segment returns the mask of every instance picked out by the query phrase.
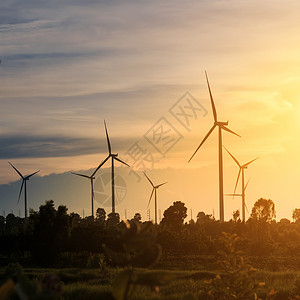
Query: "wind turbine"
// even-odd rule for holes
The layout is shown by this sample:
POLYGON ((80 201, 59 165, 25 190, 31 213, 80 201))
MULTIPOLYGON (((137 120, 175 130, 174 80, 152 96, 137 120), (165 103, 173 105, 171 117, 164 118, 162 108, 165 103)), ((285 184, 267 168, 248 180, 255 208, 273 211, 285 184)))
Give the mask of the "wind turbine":
POLYGON ((245 222, 245 209, 246 205, 245 200, 245 192, 249 182, 249 179, 248 181, 246 185, 245 186, 244 174, 244 170, 248 168, 249 165, 253 162, 259 158, 256 158, 242 165, 238 162, 238 161, 228 150, 224 145, 225 150, 228 152, 228 153, 233 159, 235 161, 239 168, 239 170, 236 183, 233 194, 227 194, 234 197, 235 196, 241 196, 242 198, 242 221, 245 222), (242 190, 241 194, 235 194, 236 190, 240 176, 241 172, 242 174, 242 190))
POLYGON ((40 170, 37 171, 31 174, 24 177, 19 170, 15 167, 9 162, 9 163, 13 168, 19 175, 22 179, 22 182, 20 190, 18 200, 18 204, 19 202, 23 187, 24 187, 24 193, 25 211, 25 219, 27 219, 27 192, 26 181, 28 181, 30 177, 31 177, 40 171, 40 170))
MULTIPOLYGON (((234 196, 232 197, 237 196, 243 197, 243 195, 241 194, 236 193, 232 194, 225 194, 228 196, 234 196)), ((244 191, 246 191, 246 189, 250 180, 250 178, 249 178, 245 186, 244 191)), ((249 211, 247 207, 246 203, 245 201, 244 206, 246 208, 248 215, 249 213, 249 211)), ((242 217, 243 218, 243 222, 245 222, 244 218, 242 217)))
POLYGON ((94 183, 95 175, 98 169, 98 168, 91 174, 93 175, 89 176, 84 174, 82 174, 71 172, 71 173, 78 176, 81 176, 90 180, 91 186, 91 206, 92 216, 94 219, 94 183))
POLYGON ((123 162, 122 160, 118 158, 118 154, 113 154, 111 148, 111 146, 108 133, 106 123, 104 119, 104 123, 107 141, 108 149, 109 153, 105 160, 97 167, 94 173, 96 173, 106 162, 110 157, 112 162, 111 167, 111 174, 112 200, 112 213, 115 213, 115 189, 114 184, 115 186, 114 175, 114 160, 118 161, 127 166, 130 167, 127 163, 123 162))
POLYGON ((161 184, 155 186, 148 176, 147 176, 145 172, 143 172, 146 177, 152 186, 153 187, 150 197, 147 208, 148 209, 154 192, 155 204, 155 224, 157 224, 157 189, 161 186, 167 183, 168 182, 165 182, 161 184))
POLYGON ((240 137, 241 136, 231 130, 227 127, 229 121, 225 122, 218 121, 216 109, 213 99, 213 98, 208 78, 206 71, 205 70, 205 74, 209 92, 211 103, 214 119, 214 123, 213 125, 204 138, 196 150, 191 157, 188 162, 190 162, 199 149, 204 143, 216 127, 218 127, 218 136, 219 144, 218 142, 219 170, 219 203, 220 221, 224 223, 224 203, 223 182, 223 167, 222 146, 222 130, 224 130, 240 137))

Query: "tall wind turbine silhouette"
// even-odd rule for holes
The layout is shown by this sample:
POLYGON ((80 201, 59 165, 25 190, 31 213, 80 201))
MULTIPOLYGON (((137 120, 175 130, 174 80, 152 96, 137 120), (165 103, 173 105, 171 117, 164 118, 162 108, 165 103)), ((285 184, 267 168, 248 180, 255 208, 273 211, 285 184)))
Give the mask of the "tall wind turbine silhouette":
POLYGON ((241 165, 235 157, 230 153, 228 149, 224 146, 225 149, 232 158, 235 161, 239 168, 239 170, 233 194, 228 194, 234 197, 235 196, 241 196, 242 198, 242 221, 245 222, 245 209, 246 205, 245 200, 245 192, 248 185, 249 180, 245 186, 244 171, 244 170, 248 168, 249 165, 253 162, 258 159, 258 157, 242 165, 241 165), (242 190, 241 194, 236 194, 236 191, 239 179, 241 174, 242 174, 242 190))
POLYGON ((89 176, 84 174, 82 174, 71 172, 72 174, 86 178, 90 180, 91 186, 91 209, 93 219, 94 217, 94 185, 95 175, 99 168, 98 168, 91 174, 93 175, 89 176))
POLYGON ((29 179, 31 177, 40 171, 40 170, 37 171, 29 175, 25 176, 23 176, 19 170, 14 166, 13 165, 13 164, 9 162, 9 163, 12 167, 19 175, 22 179, 22 182, 20 190, 18 199, 18 203, 19 203, 21 194, 24 186, 24 193, 25 211, 25 219, 27 219, 27 190, 26 183, 29 179))
POLYGON ((106 162, 110 157, 112 162, 111 167, 111 178, 112 196, 112 213, 115 213, 115 187, 114 164, 114 160, 118 161, 127 166, 130 167, 129 165, 120 159, 118 158, 118 154, 114 154, 112 153, 110 141, 106 124, 105 120, 104 119, 104 123, 107 141, 108 151, 109 153, 105 160, 97 167, 94 173, 96 173, 106 162))
POLYGON ((155 186, 148 176, 147 176, 145 172, 143 172, 146 177, 150 183, 153 188, 151 193, 147 208, 148 209, 154 192, 155 206, 155 224, 157 224, 157 189, 161 186, 167 183, 168 182, 165 182, 161 184, 155 186))
POLYGON ((218 142, 219 170, 219 203, 220 221, 224 223, 224 203, 223 182, 223 167, 222 146, 222 130, 224 130, 240 137, 241 136, 231 130, 227 127, 229 121, 225 122, 218 121, 216 108, 214 102, 209 82, 208 77, 206 72, 205 70, 205 74, 209 92, 211 103, 214 119, 214 123, 213 125, 204 138, 200 144, 191 157, 188 162, 190 162, 199 149, 204 143, 216 127, 218 127, 218 136, 219 144, 218 142))

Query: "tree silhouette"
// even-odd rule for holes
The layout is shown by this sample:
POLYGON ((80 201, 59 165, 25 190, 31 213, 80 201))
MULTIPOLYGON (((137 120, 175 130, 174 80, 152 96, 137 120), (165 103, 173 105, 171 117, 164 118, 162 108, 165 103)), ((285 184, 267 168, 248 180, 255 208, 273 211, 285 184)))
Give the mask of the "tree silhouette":
POLYGON ((212 221, 215 219, 211 216, 213 215, 205 214, 205 213, 201 211, 201 213, 200 211, 197 215, 197 219, 196 223, 199 224, 207 223, 208 221, 212 221))
POLYGON ((141 220, 142 218, 140 213, 135 213, 134 218, 133 216, 133 220, 138 221, 136 222, 141 222, 141 220))
POLYGON ((0 235, 3 235, 5 231, 5 218, 2 216, 0 216, 0 235))
POLYGON ((6 217, 6 231, 12 233, 16 233, 18 228, 18 224, 17 219, 13 213, 9 213, 6 217))
POLYGON ((186 208, 184 203, 180 201, 175 201, 170 207, 164 211, 164 217, 162 220, 162 224, 164 224, 173 227, 179 227, 183 224, 184 220, 187 216, 187 208, 186 208))
POLYGON ((290 220, 286 218, 282 218, 282 220, 281 218, 279 223, 284 225, 288 225, 292 222, 290 220))
POLYGON ((233 213, 233 220, 234 222, 238 222, 240 219, 240 211, 239 210, 235 210, 233 213))
POLYGON ((118 213, 112 213, 108 214, 108 217, 106 222, 108 226, 113 226, 119 224, 120 220, 120 217, 118 213))
POLYGON ((55 223, 56 239, 55 243, 58 250, 60 252, 64 250, 65 242, 68 238, 70 234, 70 230, 69 221, 70 216, 67 214, 67 210, 68 210, 66 206, 60 205, 57 210, 55 219, 55 223))
POLYGON ((78 226, 80 224, 81 218, 79 214, 77 213, 72 212, 71 214, 70 212, 70 219, 69 217, 70 225, 72 228, 78 226))
POLYGON ((104 209, 102 208, 97 208, 96 213, 96 220, 102 224, 104 224, 106 217, 106 213, 104 209))
POLYGON ((273 201, 269 199, 260 198, 260 199, 256 201, 252 209, 251 216, 250 214, 250 219, 258 221, 266 222, 270 223, 271 221, 275 219, 276 215, 275 209, 275 205, 273 201))
POLYGON ((295 208, 293 211, 292 217, 295 223, 296 221, 297 223, 300 222, 300 210, 299 208, 295 208))
POLYGON ((57 211, 55 208, 53 200, 49 200, 45 202, 45 204, 40 206, 39 211, 30 215, 30 218, 33 234, 32 254, 35 261, 39 264, 45 266, 51 265, 57 261, 60 253, 64 249, 64 244, 67 240, 69 233, 69 217, 67 214, 67 210, 66 206, 59 206, 57 211))

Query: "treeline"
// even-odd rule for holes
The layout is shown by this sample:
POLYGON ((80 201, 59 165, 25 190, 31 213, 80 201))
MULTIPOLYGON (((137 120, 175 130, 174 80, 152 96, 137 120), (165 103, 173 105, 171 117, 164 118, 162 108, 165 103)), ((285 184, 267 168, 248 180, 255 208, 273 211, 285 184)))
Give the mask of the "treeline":
MULTIPOLYGON (((117 213, 111 213, 107 215, 103 208, 97 208, 95 219, 91 217, 82 218, 76 213, 68 213, 67 206, 60 206, 56 209, 53 200, 46 201, 36 212, 31 209, 29 219, 20 218, 8 213, 6 219, 0 216, 0 264, 5 265, 12 261, 18 261, 27 264, 32 264, 44 266, 79 266, 88 263, 87 256, 90 262, 95 255, 103 255, 105 245, 117 250, 122 248, 123 242, 122 230, 131 223, 140 223, 140 228, 152 226, 148 232, 161 246, 164 255, 217 255, 221 247, 219 243, 222 232, 239 235, 239 248, 249 255, 257 256, 264 255, 294 256, 300 258, 300 209, 295 209, 293 213, 294 223, 285 218, 276 223, 275 218, 275 206, 273 201, 261 198, 255 204, 247 222, 241 222, 238 211, 233 213, 233 218, 227 222, 221 223, 203 212, 197 213, 197 219, 184 223, 187 216, 187 209, 181 201, 174 202, 164 213, 164 217, 158 226, 149 222, 141 222, 141 215, 137 212, 133 219, 123 222, 117 213)), ((99 261, 98 257, 95 261, 99 261)))

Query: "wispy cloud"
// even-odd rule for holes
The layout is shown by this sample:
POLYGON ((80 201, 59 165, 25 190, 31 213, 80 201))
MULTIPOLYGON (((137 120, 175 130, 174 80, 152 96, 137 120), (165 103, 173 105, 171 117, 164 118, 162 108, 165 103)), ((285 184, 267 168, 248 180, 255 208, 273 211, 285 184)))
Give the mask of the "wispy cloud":
POLYGON ((6 97, 21 95, 34 96, 47 95, 58 96, 83 94, 88 90, 93 93, 105 90, 127 89, 138 85, 180 83, 186 84, 198 82, 203 67, 208 67, 213 71, 218 69, 218 76, 224 76, 229 68, 238 72, 247 64, 253 65, 253 60, 258 56, 265 57, 266 50, 276 55, 275 31, 278 39, 290 40, 288 36, 283 34, 282 29, 286 32, 295 27, 292 13, 297 11, 297 2, 291 1, 282 7, 280 1, 267 1, 259 4, 259 11, 256 1, 191 1, 187 4, 180 1, 173 1, 172 5, 155 1, 148 2, 130 1, 52 1, 10 1, 1 5, 4 14, 14 20, 2 25, 0 52, 9 61, 3 60, 2 70, 8 72, 10 80, 2 77, 4 85, 2 94, 6 97), (5 69, 14 66, 15 71, 5 69), (263 43, 267 35, 268 43, 263 43), (18 82, 17 88, 12 83, 18 82))
MULTIPOLYGON (((63 137, 58 135, 54 137, 49 136, 45 137, 25 135, 20 136, 10 136, 6 137, 4 136, 0 137, 0 142, 1 146, 0 151, 0 159, 25 158, 57 157, 84 155, 100 153, 107 153, 107 146, 104 138, 100 141, 92 138, 68 137, 63 137)), ((118 138, 118 142, 113 144, 117 150, 121 152, 126 150, 134 140, 131 140, 127 138, 118 138)))

